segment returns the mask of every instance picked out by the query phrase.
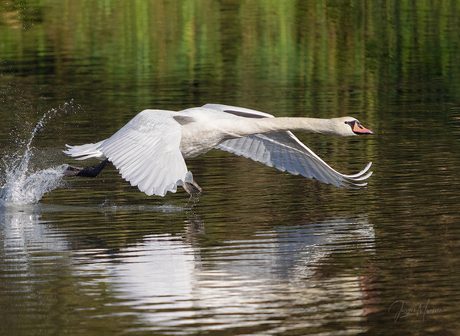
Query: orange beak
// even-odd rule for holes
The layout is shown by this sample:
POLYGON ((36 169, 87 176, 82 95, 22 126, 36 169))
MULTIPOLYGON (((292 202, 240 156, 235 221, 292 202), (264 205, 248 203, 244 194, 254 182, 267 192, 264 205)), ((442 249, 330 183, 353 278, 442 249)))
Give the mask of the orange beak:
POLYGON ((362 134, 374 134, 374 132, 368 129, 363 126, 358 122, 354 122, 352 129, 354 133, 359 135, 362 134))

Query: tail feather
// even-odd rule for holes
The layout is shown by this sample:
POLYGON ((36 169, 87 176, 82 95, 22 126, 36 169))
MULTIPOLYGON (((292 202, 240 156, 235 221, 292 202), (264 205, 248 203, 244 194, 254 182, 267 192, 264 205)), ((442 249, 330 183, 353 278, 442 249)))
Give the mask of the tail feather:
POLYGON ((62 151, 66 154, 77 159, 78 160, 84 160, 90 158, 104 158, 104 154, 99 150, 100 145, 106 140, 104 140, 96 143, 87 144, 76 146, 74 146, 66 145, 67 149, 68 150, 62 151))

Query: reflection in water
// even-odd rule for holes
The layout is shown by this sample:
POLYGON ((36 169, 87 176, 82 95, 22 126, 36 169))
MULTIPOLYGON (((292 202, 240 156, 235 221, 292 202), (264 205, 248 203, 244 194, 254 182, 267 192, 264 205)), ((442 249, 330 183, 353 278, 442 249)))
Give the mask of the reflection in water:
POLYGON ((29 316, 39 316, 43 308, 49 309, 50 297, 43 294, 39 288, 44 286, 63 264, 68 264, 68 259, 65 251, 69 248, 65 235, 42 222, 40 218, 40 206, 33 205, 5 207, 0 205, 0 282, 2 289, 2 303, 9 309, 1 314, 6 318, 2 323, 4 334, 15 334, 15 327, 9 329, 17 320, 18 315, 25 320, 30 320, 29 316))
MULTIPOLYGON (((119 304, 133 308, 139 318, 153 330, 183 331, 187 328, 207 330, 215 330, 240 327, 255 327, 270 333, 319 325, 337 317, 348 322, 361 319, 365 316, 362 280, 352 272, 334 275, 327 279, 320 277, 322 266, 336 249, 374 251, 374 233, 372 225, 365 220, 357 222, 339 218, 297 227, 280 227, 276 231, 260 232, 250 239, 242 241, 226 241, 217 247, 201 248, 179 237, 167 234, 145 236, 142 242, 123 249, 115 256, 109 257, 102 251, 82 251, 77 254, 77 275, 103 273, 107 284, 117 299, 122 300, 119 304)), ((100 277, 92 284, 95 292, 100 285, 100 277)))
POLYGON ((67 242, 64 236, 57 235, 53 229, 42 223, 40 211, 40 206, 36 205, 26 205, 22 206, 0 206, 0 232, 6 253, 11 253, 11 256, 20 256, 20 259, 27 261, 27 256, 34 251, 51 251, 58 252, 67 249, 67 242))
MULTIPOLYGON (((70 300, 78 308, 88 309, 87 300, 96 300, 93 305, 114 310, 103 313, 100 318, 109 319, 119 316, 118 308, 135 319, 139 328, 173 333, 220 330, 231 328, 249 328, 262 334, 309 328, 340 320, 351 334, 364 330, 356 324, 365 317, 364 284, 354 270, 335 271, 329 276, 322 275, 336 250, 370 252, 374 250, 374 228, 365 218, 351 221, 344 218, 337 218, 291 227, 279 227, 273 230, 259 232, 247 239, 222 241, 219 246, 201 247, 197 242, 197 234, 203 234, 203 224, 195 214, 189 213, 183 236, 167 233, 145 235, 141 241, 116 250, 104 248, 72 249, 70 239, 74 241, 79 238, 65 234, 41 220, 41 206, 1 207, 3 272, 10 273, 11 283, 5 292, 13 295, 7 300, 15 302, 14 294, 25 278, 28 285, 22 287, 34 304, 44 305, 43 292, 47 291, 47 278, 64 277, 61 292, 76 291, 77 298, 60 294, 58 301, 70 300)), ((51 207, 50 211, 59 211, 58 207, 51 207)), ((88 211, 75 207, 74 211, 88 211)), ((46 309, 60 309, 49 305, 46 309)), ((92 209, 97 212, 113 211, 92 209)), ((62 207, 63 212, 72 207, 62 207)))

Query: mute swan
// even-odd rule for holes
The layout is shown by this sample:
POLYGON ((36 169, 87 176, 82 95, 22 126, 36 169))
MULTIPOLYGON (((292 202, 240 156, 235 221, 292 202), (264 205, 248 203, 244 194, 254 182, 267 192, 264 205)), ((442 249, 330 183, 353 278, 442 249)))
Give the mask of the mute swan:
POLYGON ((298 174, 340 187, 360 188, 368 183, 360 183, 372 174, 369 170, 371 162, 360 172, 353 175, 344 175, 334 170, 293 135, 290 131, 302 131, 342 136, 352 136, 362 134, 373 134, 371 130, 364 128, 356 118, 346 117, 328 119, 275 117, 269 114, 244 108, 215 104, 207 104, 201 107, 187 109, 179 112, 163 110, 143 110, 116 133, 107 139, 99 142, 77 146, 67 146, 66 154, 79 160, 91 158, 106 158, 99 166, 83 168, 68 167, 66 176, 96 176, 110 160, 120 172, 123 178, 148 195, 164 196, 168 191, 176 192, 178 185, 183 186, 189 194, 201 193, 201 189, 193 179, 192 173, 188 170, 184 159, 195 157, 215 148, 234 153, 296 175, 298 174))

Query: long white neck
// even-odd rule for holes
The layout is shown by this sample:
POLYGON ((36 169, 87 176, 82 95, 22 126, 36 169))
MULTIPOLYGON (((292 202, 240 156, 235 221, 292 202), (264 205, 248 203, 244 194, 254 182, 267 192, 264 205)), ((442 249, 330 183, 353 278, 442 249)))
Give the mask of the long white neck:
POLYGON ((256 134, 285 131, 289 130, 296 131, 304 131, 314 133, 320 133, 336 135, 341 135, 333 128, 333 123, 331 119, 302 118, 291 118, 287 117, 273 118, 244 118, 237 117, 233 118, 225 118, 207 123, 203 123, 198 125, 194 123, 185 123, 182 127, 182 134, 180 148, 182 155, 186 158, 191 158, 208 151, 224 141, 230 139, 245 137, 256 134))
POLYGON ((277 118, 268 118, 252 119, 246 118, 232 123, 226 127, 226 131, 229 133, 229 137, 243 137, 255 134, 284 131, 301 131, 313 133, 318 133, 336 135, 340 135, 335 130, 331 121, 331 119, 307 118, 285 117, 281 117, 277 118))

